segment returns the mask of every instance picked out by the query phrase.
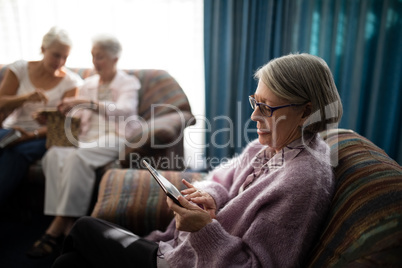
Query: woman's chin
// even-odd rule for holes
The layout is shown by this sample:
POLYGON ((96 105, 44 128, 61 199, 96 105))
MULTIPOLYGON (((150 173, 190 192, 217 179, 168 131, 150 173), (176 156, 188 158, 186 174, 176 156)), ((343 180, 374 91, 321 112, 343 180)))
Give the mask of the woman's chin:
POLYGON ((258 133, 259 142, 264 145, 268 145, 268 147, 271 142, 271 137, 270 133, 258 133))

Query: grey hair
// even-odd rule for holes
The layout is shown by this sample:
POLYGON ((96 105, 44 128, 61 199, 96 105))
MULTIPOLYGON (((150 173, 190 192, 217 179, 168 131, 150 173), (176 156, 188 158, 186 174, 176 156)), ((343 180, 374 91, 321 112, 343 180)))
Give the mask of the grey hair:
POLYGON ((94 46, 99 46, 103 49, 109 53, 109 55, 115 58, 119 58, 121 54, 122 50, 122 48, 121 44, 117 38, 111 35, 103 34, 102 34, 95 36, 92 40, 93 47, 94 46))
POLYGON ((42 46, 43 48, 47 48, 52 45, 56 41, 64 45, 66 45, 70 47, 72 46, 72 42, 67 31, 58 27, 54 26, 45 34, 42 40, 42 46))
POLYGON ((304 53, 302 54, 290 54, 270 61, 256 71, 255 78, 261 80, 275 95, 288 101, 291 103, 300 104, 311 102, 312 106, 312 112, 305 124, 304 130, 315 133, 328 129, 328 124, 335 124, 339 122, 342 116, 343 110, 341 100, 331 72, 327 64, 322 58, 304 53))

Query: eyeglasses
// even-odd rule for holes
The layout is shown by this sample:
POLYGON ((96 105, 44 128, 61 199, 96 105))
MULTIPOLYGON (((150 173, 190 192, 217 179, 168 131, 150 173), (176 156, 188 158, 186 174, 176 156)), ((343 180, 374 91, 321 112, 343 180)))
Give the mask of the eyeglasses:
POLYGON ((249 96, 249 101, 251 106, 254 111, 258 105, 258 107, 260 110, 260 111, 263 116, 271 117, 274 111, 279 109, 282 108, 293 106, 299 106, 304 104, 290 104, 286 105, 278 106, 273 107, 268 105, 264 103, 260 103, 255 100, 254 95, 250 95, 252 96, 249 96))

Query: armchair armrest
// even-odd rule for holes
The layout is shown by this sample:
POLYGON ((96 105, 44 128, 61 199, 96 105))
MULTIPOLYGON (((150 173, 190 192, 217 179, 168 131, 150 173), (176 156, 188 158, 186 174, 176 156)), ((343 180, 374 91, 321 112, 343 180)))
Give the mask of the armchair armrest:
POLYGON ((171 113, 160 116, 155 119, 150 121, 149 123, 151 126, 150 128, 154 138, 154 143, 159 146, 164 145, 165 147, 170 146, 170 143, 174 143, 178 141, 182 137, 184 129, 188 126, 195 124, 195 119, 191 113, 183 110, 180 114, 176 113, 171 113))
MULTIPOLYGON (((103 219, 120 225, 132 231, 138 235, 145 235, 152 231, 157 229, 164 230, 173 218, 173 214, 169 209, 166 202, 166 196, 147 170, 119 169, 109 169, 103 177, 100 184, 97 202, 91 216, 103 219)), ((206 173, 200 173, 169 171, 161 171, 161 174, 176 186, 180 190, 185 188, 181 181, 182 177, 191 182, 205 179, 206 173)))
MULTIPOLYGON (((124 167, 128 167, 133 168, 130 155, 145 156, 151 156, 155 158, 162 156, 166 156, 166 151, 170 151, 174 152, 175 148, 177 153, 182 149, 183 131, 187 126, 195 124, 195 119, 191 113, 187 111, 180 111, 180 113, 175 112, 164 114, 153 119, 148 120, 146 125, 142 127, 142 131, 130 139, 128 144, 125 145, 125 159, 119 162, 124 167)), ((138 166, 134 166, 136 169, 138 166)))

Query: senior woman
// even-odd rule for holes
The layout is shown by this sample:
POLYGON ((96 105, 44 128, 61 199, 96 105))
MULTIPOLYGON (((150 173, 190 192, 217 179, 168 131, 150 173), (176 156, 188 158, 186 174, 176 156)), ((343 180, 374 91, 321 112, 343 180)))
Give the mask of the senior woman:
POLYGON ((97 73, 84 81, 84 85, 80 88, 78 98, 65 99, 58 107, 61 112, 66 113, 78 108, 77 115, 80 111, 82 131, 79 136, 79 147, 51 147, 42 160, 44 172, 46 178, 45 191, 45 204, 44 213, 55 217, 43 236, 39 239, 26 254, 31 257, 44 257, 54 252, 63 236, 68 233, 76 218, 87 214, 95 182, 95 170, 100 167, 118 158, 121 147, 125 141, 124 136, 129 129, 125 123, 129 118, 136 117, 137 112, 138 94, 140 83, 137 78, 117 69, 117 63, 122 50, 120 42, 114 37, 109 35, 99 35, 93 39, 92 54, 94 67, 97 73), (87 108, 83 112, 81 108, 87 108), (124 122, 118 121, 124 118, 124 122))
POLYGON ((83 82, 78 75, 64 67, 70 52, 72 42, 66 31, 57 27, 53 27, 43 36, 41 48, 43 58, 38 61, 31 61, 19 60, 9 65, 0 87, 0 123, 4 127, 0 129, 0 139, 15 129, 21 133, 21 137, 13 143, 0 150, 0 206, 4 205, 6 201, 12 194, 24 177, 31 163, 42 158, 46 151, 46 127, 41 127, 33 118, 34 113, 46 106, 56 106, 62 98, 75 96, 77 87, 83 82))
POLYGON ((188 188, 182 191, 185 197, 179 197, 180 207, 167 197, 168 206, 174 211, 175 218, 164 232, 156 231, 141 239, 123 229, 101 220, 88 217, 84 217, 78 220, 65 241, 64 253, 56 260, 54 267, 67 267, 80 264, 84 267, 115 266, 124 267, 300 267, 314 242, 329 207, 334 188, 334 176, 330 165, 329 148, 317 133, 326 129, 327 124, 334 124, 341 118, 342 110, 341 102, 329 68, 321 58, 306 54, 291 54, 271 61, 256 72, 258 86, 255 92, 249 99, 254 111, 250 118, 257 122, 258 139, 250 143, 238 157, 212 171, 208 180, 193 185, 183 180, 188 188))

